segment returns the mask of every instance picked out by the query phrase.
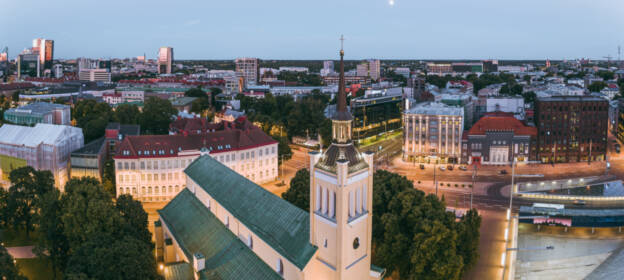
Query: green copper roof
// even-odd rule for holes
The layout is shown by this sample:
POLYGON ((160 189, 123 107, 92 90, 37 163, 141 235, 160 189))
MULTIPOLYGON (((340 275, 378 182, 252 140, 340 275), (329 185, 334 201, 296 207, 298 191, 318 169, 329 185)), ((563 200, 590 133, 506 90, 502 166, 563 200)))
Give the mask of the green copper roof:
POLYGON ((165 280, 171 280, 194 279, 193 268, 192 270, 191 264, 184 262, 177 262, 179 263, 174 263, 166 265, 164 269, 164 276, 165 280))
MULTIPOLYGON (((265 263, 250 249, 215 217, 188 189, 184 189, 169 203, 163 209, 158 211, 162 220, 173 236, 188 259, 192 261, 194 253, 202 253, 205 257, 205 269, 199 272, 202 279, 282 279, 279 275, 265 263)), ((183 267, 176 267, 176 276, 185 273, 183 267)), ((192 278, 166 278, 170 279, 194 279, 192 278)), ((188 265, 192 270, 192 264, 188 265)))
POLYGON ((309 243, 309 213, 276 196, 205 154, 197 159, 184 170, 186 174, 229 212, 275 250, 302 270, 316 252, 317 247, 309 243))

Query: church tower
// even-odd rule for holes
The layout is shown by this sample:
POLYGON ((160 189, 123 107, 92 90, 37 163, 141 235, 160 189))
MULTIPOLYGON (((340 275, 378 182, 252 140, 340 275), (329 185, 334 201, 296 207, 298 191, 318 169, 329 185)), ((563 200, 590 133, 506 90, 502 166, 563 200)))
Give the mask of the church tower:
POLYGON ((347 107, 344 76, 344 64, 343 60, 344 52, 341 45, 340 56, 340 69, 338 98, 335 112, 332 118, 332 143, 324 153, 310 152, 310 243, 319 247, 317 257, 327 273, 325 279, 370 279, 371 262, 372 215, 373 153, 360 153, 354 146, 351 138, 352 122, 352 116, 347 107))

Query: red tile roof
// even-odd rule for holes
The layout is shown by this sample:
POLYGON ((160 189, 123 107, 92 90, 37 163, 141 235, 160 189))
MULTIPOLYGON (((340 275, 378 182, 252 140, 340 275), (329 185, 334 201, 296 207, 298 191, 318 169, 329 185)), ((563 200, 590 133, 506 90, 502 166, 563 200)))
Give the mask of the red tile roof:
POLYGON ((526 125, 514 117, 512 113, 498 112, 493 113, 488 113, 473 125, 467 134, 470 136, 473 135, 485 135, 489 131, 513 131, 515 135, 522 135, 537 136, 537 129, 526 125))
POLYGON ((188 151, 195 151, 199 152, 202 148, 206 148, 212 154, 253 148, 278 143, 274 139, 269 136, 245 119, 240 119, 234 122, 223 121, 221 124, 221 130, 212 132, 197 134, 159 135, 151 135, 127 136, 119 146, 116 157, 118 158, 170 157, 177 156, 179 152, 188 151))

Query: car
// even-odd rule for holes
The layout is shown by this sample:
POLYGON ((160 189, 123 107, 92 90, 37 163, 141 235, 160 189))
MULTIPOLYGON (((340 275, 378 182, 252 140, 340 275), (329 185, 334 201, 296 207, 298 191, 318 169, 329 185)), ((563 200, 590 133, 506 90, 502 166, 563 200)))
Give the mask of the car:
POLYGON ((467 167, 465 166, 459 166, 458 168, 463 171, 467 171, 467 167))
POLYGON ((420 169, 422 170, 426 169, 425 168, 424 164, 420 164, 420 169))
POLYGON ((620 144, 615 144, 614 148, 615 146, 615 151, 618 153, 620 153, 621 148, 620 144))
POLYGON ((503 175, 507 174, 507 170, 503 169, 504 170, 500 170, 500 174, 503 175))
POLYGON ((454 170, 453 169, 453 165, 447 165, 447 169, 450 171, 454 170))
POLYGON ((586 201, 577 199, 578 200, 574 200, 573 203, 575 205, 586 205, 586 201))
POLYGON ((439 165, 439 169, 442 171, 445 171, 446 170, 445 166, 441 165, 440 167, 439 165))

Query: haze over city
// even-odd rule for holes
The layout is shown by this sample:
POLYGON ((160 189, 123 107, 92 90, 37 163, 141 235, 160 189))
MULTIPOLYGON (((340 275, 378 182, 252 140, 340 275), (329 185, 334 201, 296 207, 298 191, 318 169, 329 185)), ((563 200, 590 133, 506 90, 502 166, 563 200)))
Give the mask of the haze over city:
POLYGON ((561 59, 587 58, 598 59, 608 55, 617 56, 617 45, 624 43, 620 36, 624 26, 624 2, 616 0, 586 1, 582 0, 520 1, 477 0, 473 1, 344 0, 293 1, 283 0, 257 1, 250 0, 222 1, 105 1, 49 1, 26 0, 22 1, 5 1, 0 10, 0 44, 9 47, 12 58, 36 37, 55 38, 57 58, 93 57, 117 58, 134 57, 146 53, 149 58, 155 57, 158 46, 175 46, 177 59, 231 59, 241 55, 270 59, 334 59, 339 34, 346 36, 347 59, 359 59, 373 57, 384 59, 561 59))

